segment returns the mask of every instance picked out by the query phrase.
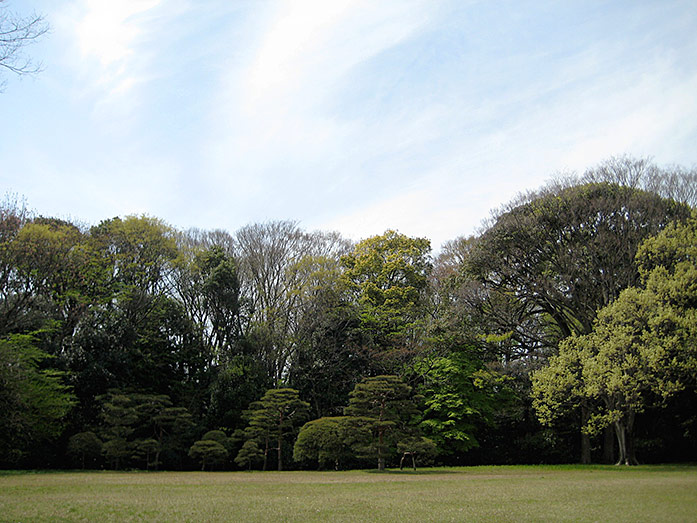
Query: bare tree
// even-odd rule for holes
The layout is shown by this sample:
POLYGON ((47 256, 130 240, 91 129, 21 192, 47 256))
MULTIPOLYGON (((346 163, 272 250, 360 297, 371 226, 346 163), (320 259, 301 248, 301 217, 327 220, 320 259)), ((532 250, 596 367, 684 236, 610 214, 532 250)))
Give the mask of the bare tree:
MULTIPOLYGON (((20 17, 7 9, 4 0, 0 0, 0 67, 5 70, 20 75, 34 74, 41 70, 41 64, 33 62, 31 58, 24 54, 24 47, 34 42, 48 31, 49 27, 42 16, 34 14, 27 17, 20 17)), ((4 88, 5 82, 0 79, 0 92, 4 88)))
POLYGON ((644 158, 637 159, 627 156, 611 157, 592 169, 587 170, 580 179, 580 183, 601 183, 606 182, 632 188, 645 190, 679 202, 688 204, 693 208, 697 206, 697 167, 694 166, 690 169, 677 165, 662 167, 655 165, 650 159, 644 158))
POLYGON ((305 232, 294 221, 275 221, 248 225, 236 232, 235 239, 236 256, 239 261, 241 290, 250 307, 250 316, 247 327, 247 335, 252 334, 262 352, 258 357, 267 363, 270 377, 279 385, 287 375, 290 363, 297 349, 297 336, 300 320, 305 311, 306 285, 322 264, 322 260, 336 260, 348 251, 348 242, 337 233, 305 232))

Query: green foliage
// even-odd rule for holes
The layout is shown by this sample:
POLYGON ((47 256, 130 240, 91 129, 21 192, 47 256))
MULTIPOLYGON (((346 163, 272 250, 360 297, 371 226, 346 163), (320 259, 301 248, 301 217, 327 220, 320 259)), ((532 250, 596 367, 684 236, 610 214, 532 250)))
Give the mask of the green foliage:
POLYGON ((402 470, 409 456, 413 469, 416 470, 416 465, 417 459, 422 464, 432 464, 433 460, 437 454, 438 450, 435 442, 428 438, 422 436, 420 437, 413 437, 404 441, 400 441, 397 446, 399 452, 403 454, 400 460, 400 468, 402 470))
POLYGON ((570 403, 587 400, 598 406, 584 427, 587 432, 596 433, 607 426, 614 426, 620 450, 620 462, 634 464, 632 433, 635 416, 657 399, 666 399, 687 387, 695 387, 694 373, 697 368, 697 351, 694 343, 697 338, 697 262, 695 247, 697 243, 697 222, 694 218, 685 223, 671 226, 640 247, 638 257, 645 288, 629 288, 622 292, 618 299, 600 311, 592 332, 583 336, 573 336, 561 343, 559 355, 550 360, 550 365, 533 376, 534 401, 541 421, 549 422, 570 403))
POLYGON ((156 294, 164 290, 164 282, 162 277, 170 262, 175 259, 177 253, 173 230, 158 219, 145 216, 129 216, 123 219, 117 218, 104 221, 91 229, 91 236, 113 268, 113 277, 125 295, 130 295, 134 292, 156 294))
POLYGON ((112 467, 118 469, 126 463, 144 463, 147 468, 158 468, 160 453, 166 449, 174 451, 181 449, 182 438, 193 425, 189 412, 184 407, 173 407, 170 398, 165 395, 146 394, 114 390, 98 398, 102 406, 101 416, 102 422, 103 454, 112 467))
POLYGON ((0 424, 0 460, 7 462, 17 462, 32 446, 41 445, 58 436, 63 429, 66 415, 74 404, 74 399, 68 387, 63 383, 64 373, 53 370, 42 370, 41 365, 50 357, 35 346, 36 341, 34 337, 27 335, 12 335, 0 339, 0 410, 2 417, 0 424))
POLYGON ((190 448, 188 453, 191 458, 201 463, 201 470, 205 470, 207 465, 218 465, 223 463, 228 457, 228 452, 222 444, 217 441, 211 440, 198 440, 190 448))
MULTIPOLYGON (((233 236, 223 231, 176 231, 156 218, 137 216, 110 219, 90 228, 64 220, 33 215, 17 203, 0 203, 0 406, 7 415, 0 422, 0 459, 28 466, 64 466, 68 462, 58 449, 69 448, 72 462, 93 466, 96 441, 81 440, 90 429, 103 439, 107 467, 182 468, 194 437, 217 442, 248 465, 276 450, 279 468, 310 408, 317 421, 300 430, 298 455, 326 466, 369 456, 383 462, 397 450, 421 445, 422 433, 439 446, 440 458, 449 462, 567 460, 576 449, 574 423, 595 435, 605 426, 623 426, 630 446, 632 417, 646 435, 643 448, 689 448, 695 423, 690 410, 697 377, 697 286, 695 222, 686 206, 636 188, 631 161, 603 167, 615 178, 587 177, 588 185, 561 183, 523 197, 505 208, 482 236, 449 242, 433 266, 428 241, 389 231, 353 245, 335 233, 305 232, 292 221, 245 226, 233 236), (392 397, 379 408, 368 405, 367 395, 380 396, 382 384, 394 392, 407 385, 371 383, 383 374, 407 375, 423 398, 411 398, 412 406, 401 411, 392 397), (544 366, 533 378, 538 417, 550 426, 542 429, 531 415, 529 372, 544 366), (649 416, 670 420, 659 429, 649 427, 649 416), (266 393, 273 386, 292 387, 294 394, 266 393), (233 438, 218 437, 212 429, 223 430, 233 438), (426 409, 422 417, 413 408, 414 402, 426 409)), ((659 453, 675 460, 678 451, 659 453)))
POLYGON ((263 451, 259 447, 256 441, 252 440, 246 440, 242 446, 235 459, 235 463, 242 468, 246 468, 251 469, 255 463, 259 463, 263 459, 264 455, 263 451))
POLYGON ((297 427, 307 418, 309 404, 299 398, 298 391, 290 388, 269 389, 259 401, 252 403, 250 410, 247 415, 249 420, 245 435, 248 440, 254 440, 260 446, 264 447, 264 469, 266 469, 266 459, 272 440, 276 446, 278 470, 283 470, 282 452, 286 436, 294 435, 297 427))
POLYGON ((497 408, 509 399, 511 393, 506 384, 506 378, 492 371, 485 369, 479 359, 472 353, 461 351, 451 353, 446 356, 438 356, 422 360, 415 365, 415 371, 423 376, 424 383, 419 389, 424 398, 423 402, 425 407, 421 427, 425 434, 434 441, 443 452, 449 453, 466 451, 479 445, 474 433, 479 426, 490 423, 493 414, 497 408))
POLYGON ((345 415, 359 419, 370 418, 369 426, 373 434, 373 440, 366 446, 364 455, 377 458, 378 470, 384 470, 386 458, 390 452, 395 450, 396 442, 413 435, 420 414, 411 388, 398 377, 393 375, 385 375, 366 378, 356 385, 350 396, 349 404, 345 409, 345 415))
POLYGON ((341 259, 344 269, 343 278, 359 306, 362 329, 371 337, 380 357, 387 358, 386 365, 391 367, 389 360, 400 362, 419 348, 412 343, 414 331, 420 327, 425 313, 425 291, 432 266, 430 256, 430 241, 422 238, 412 238, 388 229, 383 235, 371 237, 358 243, 352 252, 341 259))
POLYGON ((101 455, 103 446, 102 442, 94 432, 90 431, 77 433, 69 438, 68 445, 68 453, 78 460, 82 469, 86 469, 87 459, 93 464, 101 455))
POLYGON ((486 315, 492 333, 500 334, 512 332, 515 345, 512 356, 521 357, 534 351, 554 353, 559 341, 572 334, 586 334, 591 331, 597 311, 617 298, 622 290, 638 283, 639 277, 634 257, 641 242, 664 228, 674 219, 686 218, 689 214, 689 207, 649 192, 607 183, 591 183, 559 189, 552 189, 531 195, 499 215, 496 221, 475 243, 464 263, 465 274, 484 285, 488 292, 480 292, 479 306, 486 315))
POLYGON ((301 428, 294 446, 294 459, 299 462, 308 461, 316 461, 321 469, 331 465, 338 470, 341 461, 362 454, 365 448, 369 446, 372 438, 372 428, 376 420, 366 417, 343 416, 339 417, 324 417, 308 422, 301 428))

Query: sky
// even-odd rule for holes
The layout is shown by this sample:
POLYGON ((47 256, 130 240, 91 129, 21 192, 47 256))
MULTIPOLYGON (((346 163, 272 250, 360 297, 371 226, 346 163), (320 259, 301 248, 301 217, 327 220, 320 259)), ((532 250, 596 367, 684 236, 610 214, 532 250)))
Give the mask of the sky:
POLYGON ((410 236, 430 238, 435 251, 446 241, 475 233, 493 209, 558 174, 583 171, 613 156, 651 157, 658 165, 697 166, 697 2, 688 1, 359 0, 4 0, 5 9, 24 16, 39 12, 51 26, 50 33, 25 51, 44 68, 38 75, 20 78, 7 75, 0 99, 0 193, 18 195, 37 213, 92 224, 117 216, 144 214, 157 217, 177 228, 223 229, 232 233, 249 223, 295 219, 304 230, 338 231, 355 241, 393 229, 410 236))

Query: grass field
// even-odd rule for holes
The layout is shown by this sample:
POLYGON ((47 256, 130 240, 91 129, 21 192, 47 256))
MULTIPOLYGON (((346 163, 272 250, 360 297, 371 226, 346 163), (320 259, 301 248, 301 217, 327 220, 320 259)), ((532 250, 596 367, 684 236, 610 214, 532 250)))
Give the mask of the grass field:
POLYGON ((527 467, 487 467, 426 469, 415 472, 395 472, 379 473, 372 471, 328 472, 164 472, 154 473, 82 472, 0 473, 0 521, 332 521, 697 521, 697 466, 645 466, 633 468, 602 466, 531 466, 527 467))

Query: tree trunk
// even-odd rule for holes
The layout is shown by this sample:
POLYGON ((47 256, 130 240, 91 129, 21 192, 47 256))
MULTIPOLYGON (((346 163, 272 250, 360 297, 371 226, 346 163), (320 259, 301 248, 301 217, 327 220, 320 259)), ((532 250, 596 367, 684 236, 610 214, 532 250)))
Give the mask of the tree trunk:
POLYGON ((633 411, 630 411, 625 417, 614 424, 616 434, 619 448, 619 457, 616 465, 624 465, 628 466, 639 465, 635 455, 633 436, 633 428, 635 415, 633 411))
POLYGON ((163 446, 162 444, 164 437, 164 429, 161 428, 159 433, 157 450, 155 456, 155 471, 159 470, 160 458, 161 451, 163 446))
POLYGON ((617 465, 630 465, 627 453, 626 436, 626 428, 623 421, 617 421, 614 425, 618 443, 618 452, 619 454, 618 458, 617 465))
POLYGON ((630 410, 627 417, 627 455, 630 465, 638 465, 639 463, 636 457, 635 452, 634 424, 635 418, 635 414, 633 410, 630 410))
POLYGON ((277 465, 277 469, 278 471, 282 471, 283 470, 282 465, 282 439, 280 436, 278 440, 277 455, 277 461, 278 461, 277 465))
POLYGON ((283 435, 282 430, 284 418, 282 412, 279 416, 279 423, 277 441, 277 470, 282 472, 282 439, 283 435))
POLYGON ((266 438, 265 436, 265 444, 264 455, 263 466, 262 470, 265 471, 267 470, 267 468, 269 447, 268 435, 266 438))
POLYGON ((382 453, 384 438, 384 431, 379 429, 378 442, 378 471, 385 471, 385 459, 382 453))
MULTIPOLYGON (((591 449, 590 436, 582 431, 581 434, 581 464, 591 464, 591 449)), ((589 409, 585 403, 581 405, 581 426, 584 427, 587 423, 590 417, 589 409)))
POLYGON ((603 462, 609 464, 615 463, 615 436, 614 431, 612 426, 607 426, 602 434, 604 435, 603 442, 603 462))

